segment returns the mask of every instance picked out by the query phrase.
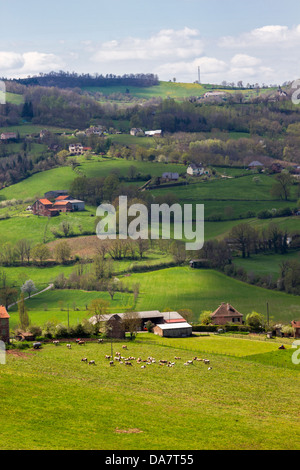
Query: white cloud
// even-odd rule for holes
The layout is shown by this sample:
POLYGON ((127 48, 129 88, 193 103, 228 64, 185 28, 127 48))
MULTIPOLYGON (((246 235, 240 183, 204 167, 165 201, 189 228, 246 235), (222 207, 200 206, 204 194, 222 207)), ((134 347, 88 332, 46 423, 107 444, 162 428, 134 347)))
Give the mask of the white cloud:
POLYGON ((219 42, 219 46, 225 48, 238 48, 261 47, 269 47, 274 48, 274 46, 293 46, 296 44, 300 45, 300 25, 294 27, 289 29, 287 26, 277 25, 267 25, 260 28, 253 29, 252 31, 244 33, 238 36, 226 36, 221 38, 219 42))
POLYGON ((24 65, 24 60, 21 54, 13 52, 10 52, 0 51, 0 68, 5 70, 14 69, 21 67, 24 65))
POLYGON ((131 37, 125 38, 119 41, 115 40, 103 43, 100 46, 95 52, 91 58, 94 63, 106 61, 110 62, 117 61, 139 60, 184 59, 197 56, 203 52, 203 43, 199 36, 199 31, 189 28, 185 28, 177 31, 172 29, 162 30, 147 39, 135 38, 131 37))
POLYGON ((5 75, 8 77, 21 77, 42 72, 48 72, 61 69, 65 65, 62 59, 55 54, 43 53, 35 51, 22 53, 10 52, 0 52, 0 68, 5 71, 5 75))
POLYGON ((245 54, 236 54, 233 58, 232 56, 231 63, 233 67, 240 68, 251 67, 259 65, 261 63, 261 59, 245 54))

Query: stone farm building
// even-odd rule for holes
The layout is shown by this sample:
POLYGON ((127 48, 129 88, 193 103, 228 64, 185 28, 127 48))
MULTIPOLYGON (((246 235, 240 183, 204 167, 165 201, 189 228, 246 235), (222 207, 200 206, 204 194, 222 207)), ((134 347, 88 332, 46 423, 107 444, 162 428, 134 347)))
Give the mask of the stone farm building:
MULTIPOLYGON (((167 312, 161 312, 157 310, 151 311, 145 311, 135 312, 139 314, 140 322, 140 326, 139 331, 143 331, 148 321, 150 321, 155 325, 154 330, 158 326, 169 325, 168 331, 171 331, 171 336, 175 337, 190 336, 192 331, 192 327, 190 324, 188 330, 186 321, 177 311, 167 312)), ((101 321, 107 325, 112 321, 114 325, 117 325, 123 317, 125 313, 119 313, 117 314, 111 314, 105 315, 101 317, 101 321), (114 319, 116 321, 114 324, 114 319)), ((100 320, 96 316, 92 316, 89 321, 94 324, 100 320)), ((168 334, 166 327, 164 336, 167 336, 168 334)), ((160 334, 160 330, 155 330, 158 332, 155 334, 160 334)))
POLYGON ((57 216, 59 213, 55 208, 54 210, 53 206, 52 202, 47 199, 43 198, 36 201, 32 206, 32 211, 34 215, 49 217, 57 216))
POLYGON ((10 317, 5 307, 1 305, 0 308, 0 340, 4 341, 5 342, 9 342, 9 319, 10 317))
POLYGON ((243 322, 243 315, 228 303, 223 303, 212 313, 211 318, 212 323, 219 325, 223 325, 227 323, 237 323, 242 324, 243 322))
POLYGON ((85 205, 84 201, 79 200, 67 195, 63 195, 57 197, 53 203, 48 199, 45 198, 37 200, 32 206, 32 211, 34 215, 44 216, 51 217, 59 215, 60 212, 66 212, 85 211, 85 205))

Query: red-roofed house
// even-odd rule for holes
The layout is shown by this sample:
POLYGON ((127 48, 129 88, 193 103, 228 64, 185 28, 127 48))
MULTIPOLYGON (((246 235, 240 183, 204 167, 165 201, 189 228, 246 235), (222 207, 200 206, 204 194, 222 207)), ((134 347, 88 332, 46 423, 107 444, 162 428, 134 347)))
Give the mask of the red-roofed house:
POLYGON ((5 307, 1 305, 0 308, 0 339, 5 342, 9 342, 9 319, 10 317, 5 307))
POLYGON ((53 209, 54 209, 60 212, 63 212, 72 211, 73 207, 70 201, 61 200, 54 202, 53 209))
POLYGON ((294 337, 296 338, 300 338, 300 321, 296 321, 294 319, 291 323, 291 324, 294 329, 294 337))
POLYGON ((47 199, 38 199, 32 206, 32 210, 34 215, 45 216, 50 217, 58 215, 58 211, 54 209, 53 211, 53 204, 47 199))
POLYGON ((223 303, 212 313, 211 318, 212 323, 219 325, 223 325, 227 323, 237 323, 242 324, 243 320, 243 315, 228 303, 223 303))

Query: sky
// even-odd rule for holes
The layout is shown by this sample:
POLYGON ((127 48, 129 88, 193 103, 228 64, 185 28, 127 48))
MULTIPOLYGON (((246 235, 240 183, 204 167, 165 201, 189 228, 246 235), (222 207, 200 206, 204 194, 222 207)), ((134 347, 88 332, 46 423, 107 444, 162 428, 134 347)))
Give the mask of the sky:
POLYGON ((241 80, 245 84, 280 84, 300 78, 299 58, 300 48, 300 0, 254 0, 247 2, 232 0, 152 0, 148 2, 141 0, 53 0, 49 1, 33 0, 0 0, 0 77, 15 78, 62 70, 71 72, 107 74, 152 73, 157 74, 160 80, 173 80, 191 83, 197 80, 199 66, 201 83, 236 83, 241 80))

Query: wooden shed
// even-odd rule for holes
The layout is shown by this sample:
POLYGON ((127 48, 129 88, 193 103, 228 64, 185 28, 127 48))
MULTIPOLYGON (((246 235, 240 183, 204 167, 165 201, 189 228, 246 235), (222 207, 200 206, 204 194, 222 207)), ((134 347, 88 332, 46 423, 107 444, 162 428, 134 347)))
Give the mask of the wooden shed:
POLYGON ((124 339, 125 337, 125 330, 122 318, 119 315, 115 314, 110 317, 110 319, 106 322, 105 326, 106 336, 109 338, 120 339, 124 339))

